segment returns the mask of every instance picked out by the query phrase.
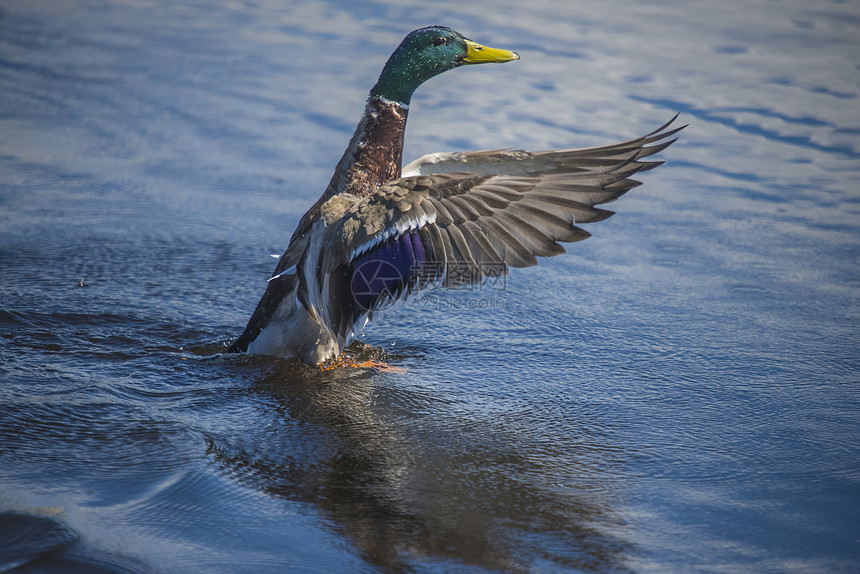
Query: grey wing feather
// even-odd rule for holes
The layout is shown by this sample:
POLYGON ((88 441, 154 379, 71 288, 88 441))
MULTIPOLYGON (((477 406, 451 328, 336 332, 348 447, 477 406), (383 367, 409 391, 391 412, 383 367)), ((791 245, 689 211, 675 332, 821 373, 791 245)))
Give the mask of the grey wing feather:
MULTIPOLYGON (((677 114, 669 122, 645 136, 614 144, 588 148, 531 152, 522 150, 490 150, 466 152, 433 153, 421 157, 404 167, 402 171, 403 177, 444 173, 470 172, 476 174, 492 175, 496 174, 529 176, 556 173, 571 173, 581 171, 596 171, 616 166, 625 159, 642 158, 658 153, 672 144, 674 140, 663 141, 656 145, 652 144, 670 137, 686 127, 682 126, 665 131, 677 118, 677 114)), ((650 162, 643 170, 652 169, 663 162, 650 162)))
MULTIPOLYGON (((613 201, 641 183, 631 178, 634 174, 654 168, 663 162, 641 160, 667 148, 675 139, 668 139, 686 126, 668 129, 676 117, 646 136, 624 142, 592 148, 541 152, 511 151, 487 151, 426 156, 405 169, 429 174, 420 178, 428 191, 420 203, 427 213, 436 213, 438 217, 428 225, 438 227, 444 244, 444 257, 471 268, 487 265, 522 267, 536 265, 536 256, 552 256, 565 252, 559 242, 574 242, 591 236, 577 224, 596 222, 608 218, 613 212, 596 206, 613 201)), ((414 178, 408 177, 390 182, 391 187, 414 178)), ((481 272, 471 275, 480 280, 481 272)))
MULTIPOLYGON (((641 160, 662 150, 676 140, 665 140, 684 127, 668 129, 672 121, 644 137, 611 145, 585 149, 539 152, 495 151, 429 155, 406 168, 429 174, 403 177, 382 185, 372 195, 353 201, 337 223, 327 228, 326 250, 317 269, 321 279, 337 275, 336 270, 405 233, 419 234, 429 262, 435 263, 432 273, 403 286, 400 293, 403 297, 435 280, 447 286, 477 283, 485 276, 506 273, 508 267, 525 267, 538 264, 536 257, 552 256, 565 252, 559 242, 579 241, 591 237, 579 224, 601 221, 614 213, 598 206, 615 200, 640 183, 631 178, 634 174, 657 167, 661 162, 641 160)), ((335 328, 340 339, 352 330, 352 319, 344 318, 335 328)))

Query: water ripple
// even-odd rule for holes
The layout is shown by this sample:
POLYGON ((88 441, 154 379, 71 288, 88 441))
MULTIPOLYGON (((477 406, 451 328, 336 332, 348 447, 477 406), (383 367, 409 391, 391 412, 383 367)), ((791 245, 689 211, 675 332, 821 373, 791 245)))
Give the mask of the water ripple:
POLYGON ((697 106, 674 100, 648 98, 637 96, 630 96, 634 100, 639 101, 686 114, 699 119, 729 127, 738 133, 759 136, 767 140, 779 142, 815 150, 820 152, 838 154, 851 159, 860 159, 860 152, 855 147, 848 145, 825 145, 814 141, 812 135, 786 135, 774 130, 758 125, 750 125, 733 118, 721 116, 719 110, 703 109, 697 106))

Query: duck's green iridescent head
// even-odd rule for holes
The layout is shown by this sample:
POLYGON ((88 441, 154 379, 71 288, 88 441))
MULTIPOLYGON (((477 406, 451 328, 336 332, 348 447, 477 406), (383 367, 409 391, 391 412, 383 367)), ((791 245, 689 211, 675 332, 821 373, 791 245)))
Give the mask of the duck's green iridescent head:
POLYGON ((512 51, 489 48, 472 41, 453 29, 439 26, 432 26, 419 29, 408 34, 387 62, 376 84, 371 91, 371 96, 382 98, 408 105, 413 93, 423 82, 443 72, 467 64, 492 63, 501 63, 519 59, 518 54, 512 51))

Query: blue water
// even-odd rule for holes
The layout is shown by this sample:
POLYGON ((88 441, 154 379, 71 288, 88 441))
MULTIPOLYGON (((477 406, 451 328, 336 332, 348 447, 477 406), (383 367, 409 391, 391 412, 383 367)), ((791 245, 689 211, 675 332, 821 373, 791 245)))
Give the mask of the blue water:
POLYGON ((517 2, 176 1, 0 2, 0 572, 625 572, 847 572, 860 570, 860 93, 860 6, 855 2, 517 2), (300 216, 320 194, 362 111, 364 99, 389 53, 409 30, 429 23, 453 26, 481 43, 519 51, 522 61, 453 71, 424 85, 413 100, 405 154, 407 161, 427 152, 513 147, 540 149, 597 145, 645 134, 678 112, 689 126, 642 186, 612 205, 618 215, 588 228, 595 236, 481 291, 443 292, 392 311, 366 329, 360 339, 406 372, 322 371, 270 358, 219 355, 244 326, 300 216))

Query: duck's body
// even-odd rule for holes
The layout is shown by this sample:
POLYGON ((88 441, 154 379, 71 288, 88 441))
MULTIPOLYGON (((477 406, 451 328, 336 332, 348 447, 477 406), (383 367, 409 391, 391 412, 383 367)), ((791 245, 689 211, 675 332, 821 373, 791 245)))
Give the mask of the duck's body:
POLYGON ((324 194, 302 218, 244 332, 229 350, 299 359, 315 365, 338 355, 354 334, 379 308, 431 283, 441 282, 447 286, 479 283, 484 277, 507 272, 507 268, 536 265, 535 256, 550 256, 565 252, 556 241, 578 241, 590 235, 574 224, 603 220, 613 213, 592 206, 614 200, 638 183, 628 177, 660 163, 637 161, 667 147, 673 140, 658 143, 678 130, 665 131, 669 124, 642 138, 597 148, 529 153, 509 150, 426 155, 408 166, 401 177, 402 148, 410 98, 416 87, 431 76, 467 63, 502 62, 518 59, 516 53, 482 47, 449 28, 433 27, 412 31, 391 57, 371 94, 364 114, 324 194))

